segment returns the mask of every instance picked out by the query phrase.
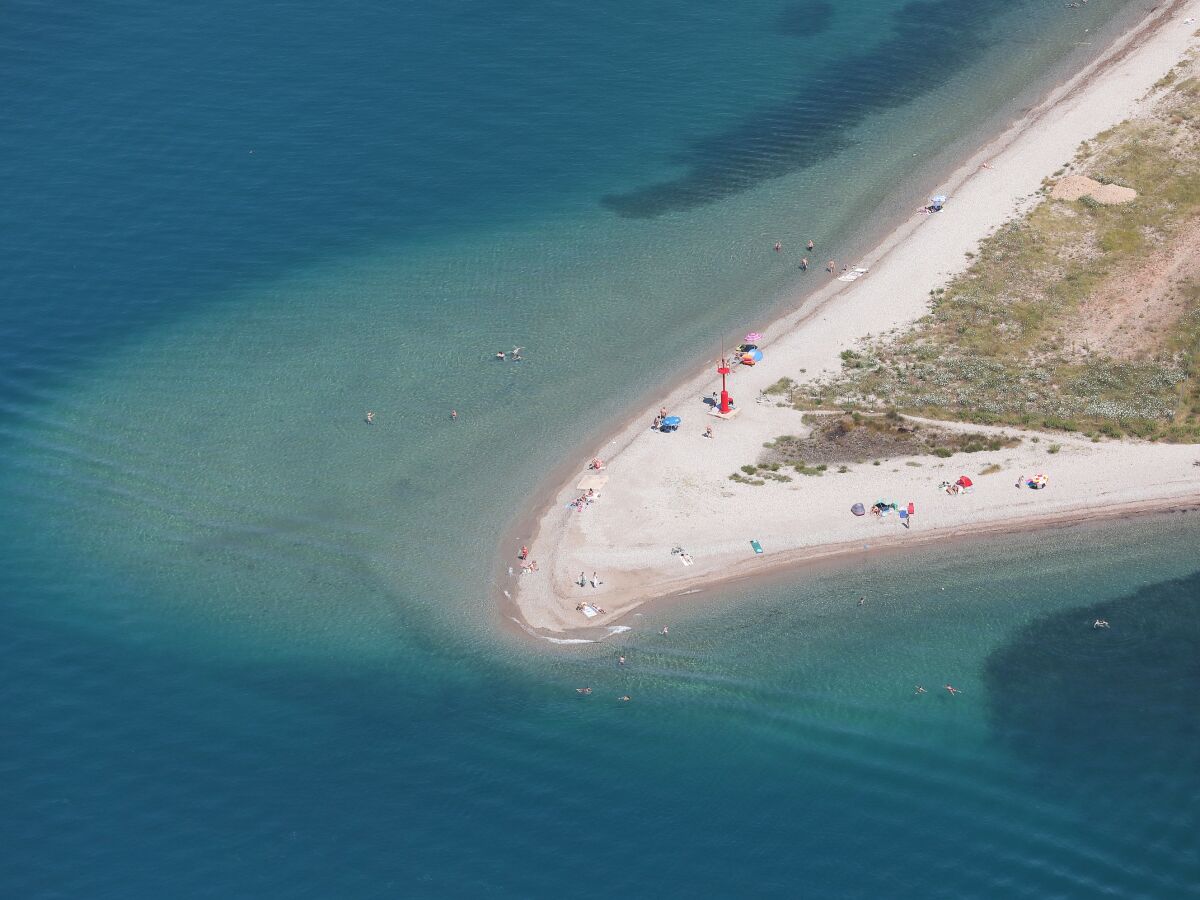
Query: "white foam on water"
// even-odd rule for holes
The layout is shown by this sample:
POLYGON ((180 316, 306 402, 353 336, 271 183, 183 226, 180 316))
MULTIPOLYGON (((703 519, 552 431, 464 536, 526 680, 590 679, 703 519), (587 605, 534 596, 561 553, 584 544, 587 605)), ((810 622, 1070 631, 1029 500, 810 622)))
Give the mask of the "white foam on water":
POLYGON ((619 634, 633 630, 631 626, 617 625, 615 626, 608 626, 605 630, 610 634, 619 634))
POLYGON ((584 639, 580 638, 566 639, 555 638, 539 634, 523 622, 515 617, 510 616, 510 620, 514 622, 529 635, 545 641, 557 644, 580 644, 595 643, 599 641, 593 639, 584 639))

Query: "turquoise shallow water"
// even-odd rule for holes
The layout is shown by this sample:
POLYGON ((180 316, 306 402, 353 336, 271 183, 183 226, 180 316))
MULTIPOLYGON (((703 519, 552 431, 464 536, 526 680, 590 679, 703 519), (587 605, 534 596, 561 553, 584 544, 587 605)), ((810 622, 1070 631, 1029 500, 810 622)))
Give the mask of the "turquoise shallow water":
POLYGON ((639 626, 613 644, 556 651, 497 628, 495 541, 545 473, 722 335, 756 325, 797 282, 795 250, 807 235, 842 258, 932 186, 939 167, 1145 5, 1104 3, 1076 13, 1048 3, 763 3, 739 6, 455 3, 422 10, 378 4, 178 7, 125 1, 77 9, 11 4, 0 29, 0 161, 8 173, 0 312, 0 677, 7 688, 0 891, 7 896, 508 896, 671 893, 839 896, 1182 895, 1195 891, 1194 665, 1195 523, 1177 519, 1029 541, 752 587, 672 610, 669 645, 639 626), (1115 624, 1111 635, 1074 628, 1100 606, 1115 624), (528 348, 522 365, 495 365, 489 354, 517 343, 528 348), (965 690, 956 700, 935 690, 948 679, 965 690), (865 616, 846 598, 871 595, 865 616))

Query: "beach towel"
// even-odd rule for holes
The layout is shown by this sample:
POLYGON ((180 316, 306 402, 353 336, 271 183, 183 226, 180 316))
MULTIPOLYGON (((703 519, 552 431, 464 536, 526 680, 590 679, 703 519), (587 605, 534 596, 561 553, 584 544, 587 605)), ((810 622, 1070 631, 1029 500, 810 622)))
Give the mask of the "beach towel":
POLYGON ((762 547, 759 541, 755 540, 751 540, 750 543, 755 554, 760 556, 764 552, 762 547))
POLYGON ((837 277, 839 281, 848 282, 853 282, 860 278, 868 272, 868 269, 860 267, 853 267, 837 277))
POLYGON ((595 617, 598 613, 598 610, 593 606, 589 604, 585 604, 582 610, 585 616, 589 618, 595 617))

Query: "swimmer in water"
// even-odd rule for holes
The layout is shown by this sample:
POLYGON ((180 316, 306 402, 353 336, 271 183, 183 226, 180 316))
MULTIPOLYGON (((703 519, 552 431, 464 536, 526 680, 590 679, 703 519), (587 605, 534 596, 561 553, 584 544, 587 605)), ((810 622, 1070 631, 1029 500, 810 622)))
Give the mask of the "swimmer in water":
POLYGON ((618 657, 618 661, 619 665, 625 665, 626 661, 626 656, 622 655, 618 657))
POLYGON ((669 631, 669 630, 668 626, 664 626, 659 633, 664 636, 668 635, 669 631))
POLYGON ((774 251, 778 253, 782 250, 782 246, 781 242, 776 242, 774 246, 774 251))
POLYGON ((450 417, 452 421, 457 421, 458 416, 457 411, 452 409, 450 416, 450 417))
POLYGON ((858 607, 864 607, 866 604, 866 600, 865 596, 860 596, 858 603, 858 607))
POLYGON ((592 689, 589 687, 585 687, 581 688, 576 688, 577 693, 586 695, 590 695, 592 693, 592 689))
POLYGON ((952 696, 960 693, 959 689, 955 688, 951 684, 947 684, 943 686, 952 696))
POLYGON ((495 355, 495 359, 501 361, 506 360, 506 355, 504 351, 497 351, 495 355))
POLYGON ((372 411, 367 411, 365 417, 367 424, 373 424, 375 416, 375 413, 372 411))
POLYGON ((617 698, 621 702, 631 702, 631 695, 623 695, 617 698))
POLYGON ((927 693, 926 689, 922 686, 916 684, 914 694, 919 695, 927 693))
POLYGON ((801 261, 800 267, 802 271, 807 271, 809 263, 808 258, 804 257, 801 261))
POLYGON ((807 241, 806 248, 810 253, 814 250, 815 246, 814 242, 811 239, 807 241))
POLYGON ((1106 629, 1110 627, 1108 620, 1096 619, 1093 624, 1093 629, 1099 629, 1101 628, 1106 629))

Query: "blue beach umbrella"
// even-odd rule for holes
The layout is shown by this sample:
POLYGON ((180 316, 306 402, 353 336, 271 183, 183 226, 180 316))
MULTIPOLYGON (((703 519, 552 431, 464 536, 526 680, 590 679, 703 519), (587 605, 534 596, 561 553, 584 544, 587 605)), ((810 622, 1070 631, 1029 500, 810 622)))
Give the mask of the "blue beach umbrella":
POLYGON ((681 423, 681 418, 677 416, 667 416, 662 421, 662 426, 667 427, 678 427, 681 423))
POLYGON ((947 201, 947 196, 943 195, 936 195, 931 200, 931 205, 938 206, 943 206, 947 201))

